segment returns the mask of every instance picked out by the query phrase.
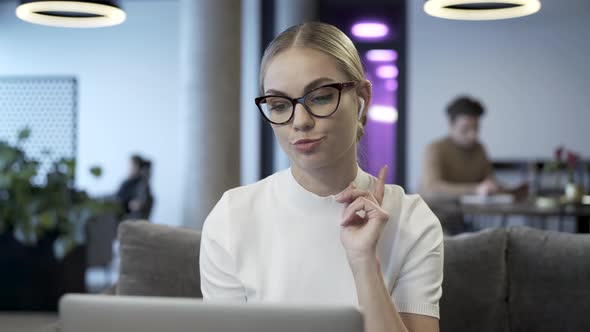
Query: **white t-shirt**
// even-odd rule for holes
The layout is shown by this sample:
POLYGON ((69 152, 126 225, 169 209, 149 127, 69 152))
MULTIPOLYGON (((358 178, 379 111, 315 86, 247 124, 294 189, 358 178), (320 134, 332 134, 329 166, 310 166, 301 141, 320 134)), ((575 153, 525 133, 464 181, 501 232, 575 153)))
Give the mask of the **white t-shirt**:
MULTIPOLYGON (((201 289, 205 300, 263 301, 268 302, 359 305, 354 281, 340 237, 343 204, 336 202, 335 196, 322 197, 308 191, 298 184, 292 175, 288 168, 256 183, 227 191, 208 216, 203 226, 200 253, 201 289)), ((400 186, 386 185, 382 207, 388 211, 391 216, 378 243, 378 252, 385 283, 399 312, 412 313, 440 317, 438 304, 442 293, 441 287, 443 276, 443 234, 439 221, 418 195, 406 195, 400 186)), ((354 182, 358 188, 372 190, 378 179, 359 169, 354 182)))

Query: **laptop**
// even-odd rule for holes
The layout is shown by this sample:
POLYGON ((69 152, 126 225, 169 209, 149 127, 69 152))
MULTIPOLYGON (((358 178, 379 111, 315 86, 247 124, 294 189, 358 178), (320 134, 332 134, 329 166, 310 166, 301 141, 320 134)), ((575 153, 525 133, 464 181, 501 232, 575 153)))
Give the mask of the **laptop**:
POLYGON ((59 310, 62 332, 128 332, 133 331, 152 332, 255 332, 277 331, 286 332, 362 332, 363 328, 362 316, 358 310, 352 307, 321 305, 305 305, 283 304, 203 302, 197 299, 154 297, 68 294, 60 299, 59 310))

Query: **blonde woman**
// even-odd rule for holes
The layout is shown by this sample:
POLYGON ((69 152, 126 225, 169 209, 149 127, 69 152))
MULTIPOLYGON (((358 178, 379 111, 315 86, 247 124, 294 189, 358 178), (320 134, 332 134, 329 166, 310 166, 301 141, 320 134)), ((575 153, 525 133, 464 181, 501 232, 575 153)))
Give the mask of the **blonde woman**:
POLYGON ((260 84, 262 95, 255 101, 263 117, 269 122, 280 145, 290 159, 291 168, 276 173, 254 184, 233 189, 225 193, 207 218, 203 228, 200 256, 201 287, 204 299, 326 304, 348 304, 356 306, 363 312, 366 332, 395 331, 438 331, 439 302, 443 272, 443 236, 439 221, 419 196, 405 194, 401 186, 385 185, 386 166, 382 169, 378 179, 364 172, 357 164, 357 143, 363 134, 366 115, 371 99, 371 83, 366 80, 358 53, 350 39, 334 26, 321 23, 306 23, 287 29, 269 44, 261 61, 260 84))

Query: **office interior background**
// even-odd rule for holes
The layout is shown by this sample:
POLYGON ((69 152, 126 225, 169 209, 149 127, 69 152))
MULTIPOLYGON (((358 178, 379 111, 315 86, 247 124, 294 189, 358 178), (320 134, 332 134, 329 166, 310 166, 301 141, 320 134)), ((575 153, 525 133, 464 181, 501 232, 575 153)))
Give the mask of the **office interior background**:
MULTIPOLYGON (((375 176, 383 163, 390 164, 387 182, 402 185, 409 194, 418 192, 424 151, 429 143, 448 134, 448 122, 444 109, 455 96, 468 95, 480 100, 486 108, 479 135, 493 163, 513 166, 513 172, 501 178, 510 185, 529 180, 530 163, 553 161, 556 148, 562 146, 577 153, 583 161, 590 159, 589 129, 590 119, 590 42, 590 5, 586 0, 542 1, 541 11, 528 16, 503 20, 475 21, 442 19, 425 14, 423 0, 313 1, 264 0, 220 1, 166 0, 119 0, 127 18, 121 25, 89 29, 51 27, 25 22, 14 15, 19 1, 4 0, 0 2, 0 141, 18 145, 18 131, 29 127, 31 135, 21 146, 28 155, 43 161, 42 174, 49 172, 51 161, 64 157, 75 160, 74 187, 99 200, 113 195, 127 176, 130 156, 138 154, 151 162, 151 191, 153 199, 149 222, 198 230, 212 207, 226 189, 255 182, 289 166, 288 159, 275 142, 270 126, 263 121, 253 99, 259 95, 259 64, 264 48, 277 34, 293 24, 317 20, 333 24, 349 35, 357 47, 375 93, 362 150, 361 166, 375 176), (99 166, 100 177, 89 171, 99 166)), ((117 280, 116 253, 96 269, 86 265, 85 288, 98 292, 117 280)), ((539 228, 576 233, 576 219, 564 226, 554 217, 539 228)), ((580 175, 580 186, 590 190, 590 175, 580 175)), ((505 225, 495 220, 480 222, 478 227, 505 225)), ((525 219, 514 218, 514 223, 530 225, 525 219)), ((41 175, 33 181, 45 182, 41 175)))

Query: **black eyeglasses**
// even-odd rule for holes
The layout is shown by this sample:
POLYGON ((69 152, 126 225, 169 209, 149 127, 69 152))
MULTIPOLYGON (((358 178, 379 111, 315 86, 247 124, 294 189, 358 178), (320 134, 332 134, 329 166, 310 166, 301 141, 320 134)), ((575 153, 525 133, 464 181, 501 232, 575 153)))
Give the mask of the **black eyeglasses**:
POLYGON ((313 116, 320 118, 325 118, 335 113, 339 105, 342 90, 356 86, 357 81, 349 81, 351 82, 336 83, 325 85, 317 88, 310 91, 302 97, 292 99, 285 96, 275 95, 268 95, 255 98, 255 102, 258 108, 266 120, 273 124, 280 125, 288 123, 294 117, 294 109, 298 103, 302 104, 306 111, 313 116))

